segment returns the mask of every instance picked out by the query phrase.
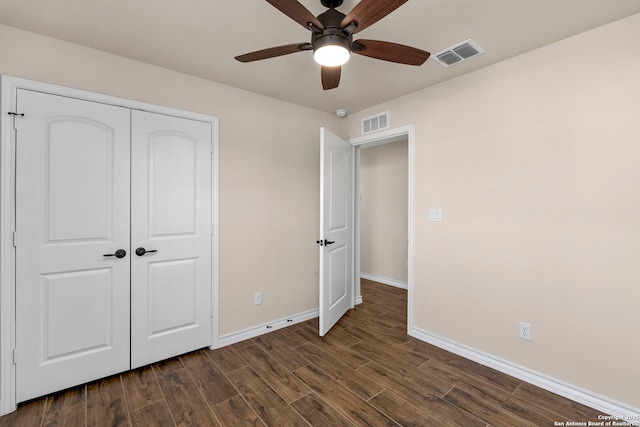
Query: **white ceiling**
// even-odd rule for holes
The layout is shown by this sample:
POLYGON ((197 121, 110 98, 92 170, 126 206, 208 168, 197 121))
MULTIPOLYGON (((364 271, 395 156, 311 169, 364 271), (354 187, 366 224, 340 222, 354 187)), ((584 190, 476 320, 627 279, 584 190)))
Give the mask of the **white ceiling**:
MULTIPOLYGON (((273 46, 310 41, 310 32, 262 0, 0 0, 0 23, 130 58, 328 112, 342 107, 354 112, 426 87, 636 13, 640 13, 640 0, 411 0, 377 23, 359 33, 354 37, 390 41, 416 47, 434 53, 471 38, 486 50, 484 54, 446 69, 430 58, 422 67, 407 66, 354 55, 343 68, 340 87, 323 92, 320 80, 320 67, 313 61, 311 52, 303 52, 251 63, 241 63, 234 60, 237 55, 273 46)), ((315 16, 326 10, 318 0, 300 0, 315 16)), ((347 14, 359 0, 345 0, 339 10, 347 14)), ((594 62, 599 52, 594 52, 594 62)))

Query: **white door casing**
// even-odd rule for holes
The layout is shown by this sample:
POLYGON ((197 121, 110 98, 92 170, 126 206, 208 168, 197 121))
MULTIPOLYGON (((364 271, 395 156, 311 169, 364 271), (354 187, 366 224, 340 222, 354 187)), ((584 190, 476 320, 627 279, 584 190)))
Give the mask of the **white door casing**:
POLYGON ((17 368, 17 400, 21 401, 129 369, 129 265, 131 258, 129 247, 129 174, 130 114, 129 109, 18 89, 17 105, 26 115, 17 122, 16 167, 16 346, 20 362, 17 368), (107 255, 123 248, 128 253, 122 258, 107 255))
POLYGON ((353 305, 354 266, 353 245, 354 163, 353 146, 322 127, 320 144, 321 148, 320 181, 320 256, 319 279, 320 285, 319 330, 320 336, 324 336, 330 329, 353 305))
POLYGON ((211 341, 212 247, 211 182, 212 125, 208 123, 140 111, 132 111, 132 222, 131 355, 132 369, 141 366, 210 345, 211 341), (143 254, 140 248, 147 251, 156 251, 143 254))

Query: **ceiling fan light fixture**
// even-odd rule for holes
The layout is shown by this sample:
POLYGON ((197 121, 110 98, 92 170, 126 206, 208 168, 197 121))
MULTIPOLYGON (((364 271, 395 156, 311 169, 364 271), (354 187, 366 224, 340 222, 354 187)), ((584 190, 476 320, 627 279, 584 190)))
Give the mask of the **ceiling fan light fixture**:
POLYGON ((328 45, 322 47, 318 49, 314 52, 314 58, 317 63, 324 66, 339 66, 344 64, 349 61, 350 56, 350 52, 343 47, 334 45, 328 45))
POLYGON ((325 66, 340 66, 346 63, 350 57, 349 42, 348 38, 330 35, 328 36, 321 37, 314 42, 314 60, 319 64, 325 66))

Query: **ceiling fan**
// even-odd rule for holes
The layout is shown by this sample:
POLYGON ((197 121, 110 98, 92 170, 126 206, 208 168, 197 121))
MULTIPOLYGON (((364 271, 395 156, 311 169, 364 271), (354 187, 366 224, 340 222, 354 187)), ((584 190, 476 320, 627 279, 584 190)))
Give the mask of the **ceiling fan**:
POLYGON ((303 51, 313 51, 315 60, 321 65, 321 78, 324 91, 338 87, 341 74, 341 66, 347 62, 352 53, 392 62, 417 66, 421 65, 429 58, 430 53, 416 48, 391 42, 363 39, 353 40, 353 35, 383 18, 409 0, 361 0, 347 16, 336 10, 344 0, 321 0, 322 5, 330 9, 316 17, 297 0, 265 0, 298 23, 312 32, 311 42, 296 43, 264 49, 234 57, 241 62, 251 62, 303 51))

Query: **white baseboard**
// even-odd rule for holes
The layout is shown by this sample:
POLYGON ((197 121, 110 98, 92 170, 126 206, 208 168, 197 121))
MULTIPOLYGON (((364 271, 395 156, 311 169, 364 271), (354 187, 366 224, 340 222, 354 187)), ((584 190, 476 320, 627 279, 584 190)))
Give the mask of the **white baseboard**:
POLYGON ((414 327, 407 333, 413 337, 453 353, 529 383, 607 414, 620 417, 618 421, 633 425, 640 426, 640 409, 634 408, 620 402, 612 400, 543 374, 477 350, 451 341, 421 329, 414 327))
POLYGON ((408 285, 406 282, 402 282, 394 279, 385 278, 383 277, 365 273, 360 273, 360 277, 363 279, 369 280, 396 287, 404 289, 408 289, 408 285))
POLYGON ((218 342, 218 348, 224 347, 238 342, 265 334, 276 330, 319 317, 319 309, 315 309, 306 312, 273 321, 237 332, 220 336, 218 342))
MULTIPOLYGON (((255 337, 308 320, 319 317, 319 309, 314 309, 296 315, 290 316, 250 328, 240 331, 224 335, 219 337, 217 347, 212 347, 212 349, 224 347, 248 339, 255 337)), ((362 304, 362 296, 354 297, 354 305, 362 304)))

